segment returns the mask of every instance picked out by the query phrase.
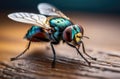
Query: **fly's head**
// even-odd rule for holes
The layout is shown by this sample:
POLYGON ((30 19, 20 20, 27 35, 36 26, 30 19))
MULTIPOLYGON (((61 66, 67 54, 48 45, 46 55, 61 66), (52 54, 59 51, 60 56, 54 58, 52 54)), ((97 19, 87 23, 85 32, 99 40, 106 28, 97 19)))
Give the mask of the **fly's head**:
POLYGON ((78 25, 72 25, 68 27, 64 30, 63 35, 63 39, 67 42, 69 42, 76 46, 77 44, 78 46, 81 42, 83 37, 83 30, 82 26, 78 25))

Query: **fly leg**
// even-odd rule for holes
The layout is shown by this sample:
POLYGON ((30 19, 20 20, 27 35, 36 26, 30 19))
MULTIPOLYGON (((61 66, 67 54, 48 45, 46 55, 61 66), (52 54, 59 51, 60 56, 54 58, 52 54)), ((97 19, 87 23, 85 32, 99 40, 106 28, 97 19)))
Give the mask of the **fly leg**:
POLYGON ((68 45, 76 49, 79 55, 87 62, 89 66, 91 66, 91 62, 88 61, 82 54, 77 47, 73 45, 68 43, 69 42, 66 42, 68 45))
POLYGON ((75 47, 80 56, 87 62, 89 66, 91 66, 91 62, 88 61, 82 54, 79 50, 79 49, 75 47))
POLYGON ((20 52, 20 54, 13 58, 11 58, 11 61, 15 60, 19 58, 21 56, 30 48, 31 42, 30 40, 27 47, 21 54, 20 52))
POLYGON ((91 59, 96 61, 97 59, 92 57, 88 54, 87 54, 85 50, 84 44, 81 40, 82 46, 82 47, 84 54, 86 54, 90 59, 91 57, 91 59))
POLYGON ((51 66, 52 68, 56 68, 55 67, 56 61, 55 63, 56 59, 56 55, 55 50, 53 44, 53 42, 50 43, 53 53, 53 60, 51 66))

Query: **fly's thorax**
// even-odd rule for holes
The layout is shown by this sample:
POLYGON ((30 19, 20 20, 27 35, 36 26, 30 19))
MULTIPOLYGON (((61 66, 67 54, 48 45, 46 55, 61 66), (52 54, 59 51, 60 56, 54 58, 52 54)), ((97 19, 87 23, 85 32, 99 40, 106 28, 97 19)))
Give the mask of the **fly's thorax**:
POLYGON ((63 35, 63 40, 66 40, 64 41, 69 42, 73 44, 74 45, 79 45, 81 42, 81 40, 83 36, 83 28, 81 26, 77 25, 72 25, 68 27, 64 30, 63 35))
POLYGON ((67 27, 73 24, 72 23, 70 20, 69 20, 65 18, 61 17, 53 17, 55 18, 51 18, 49 21, 49 23, 50 27, 54 28, 55 31, 60 31, 61 32, 67 27))
POLYGON ((62 38, 63 31, 64 31, 66 27, 70 26, 72 23, 71 21, 62 17, 49 17, 48 20, 49 24, 51 28, 51 32, 50 36, 52 41, 59 42, 62 38))

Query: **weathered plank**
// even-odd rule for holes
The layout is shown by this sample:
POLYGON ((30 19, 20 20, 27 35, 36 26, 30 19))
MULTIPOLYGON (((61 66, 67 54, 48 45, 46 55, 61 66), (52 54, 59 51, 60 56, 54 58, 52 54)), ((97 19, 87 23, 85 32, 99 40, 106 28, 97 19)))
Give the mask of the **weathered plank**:
POLYGON ((45 55, 42 55, 36 52, 41 52, 39 51, 35 52, 32 52, 34 53, 27 56, 20 58, 17 60, 7 63, 1 62, 0 65, 0 77, 4 79, 38 79, 69 79, 67 78, 73 79, 77 79, 81 78, 88 79, 119 79, 120 77, 120 63, 119 52, 117 57, 116 55, 118 54, 96 51, 96 55, 94 56, 98 55, 99 57, 97 61, 95 61, 88 59, 89 60, 90 60, 92 64, 91 67, 87 66, 86 62, 83 60, 69 59, 71 58, 57 56, 57 61, 56 68, 51 68, 50 63, 51 65, 52 59, 53 58, 45 55), (108 60, 111 59, 111 58, 115 60, 115 61, 108 60), (102 57, 103 56, 105 57, 102 57))

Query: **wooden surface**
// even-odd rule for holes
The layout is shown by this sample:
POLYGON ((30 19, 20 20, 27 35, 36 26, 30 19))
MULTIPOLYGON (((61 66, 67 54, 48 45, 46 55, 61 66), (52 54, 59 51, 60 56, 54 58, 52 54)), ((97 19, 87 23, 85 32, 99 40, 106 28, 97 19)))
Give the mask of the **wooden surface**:
POLYGON ((77 18, 69 13, 67 14, 72 18, 75 23, 82 24, 85 29, 85 35, 89 36, 91 38, 90 40, 84 39, 86 50, 88 54, 98 59, 97 61, 90 60, 89 58, 85 56, 89 61, 91 61, 91 67, 87 66, 86 62, 77 54, 76 50, 70 47, 65 44, 55 45, 55 49, 57 53, 56 68, 51 68, 52 56, 52 51, 50 47, 49 43, 32 43, 32 44, 29 51, 20 58, 19 59, 14 61, 10 61, 10 58, 14 57, 20 53, 24 50, 28 42, 26 40, 22 39, 25 34, 30 27, 30 25, 23 24, 19 23, 17 23, 8 19, 5 14, 0 14, 1 18, 3 19, 0 19, 1 24, 0 27, 0 78, 3 79, 120 79, 120 40, 119 42, 120 26, 119 28, 120 22, 119 24, 120 19, 119 16, 103 15, 84 14, 80 14, 76 13, 74 15, 78 16, 77 18))

